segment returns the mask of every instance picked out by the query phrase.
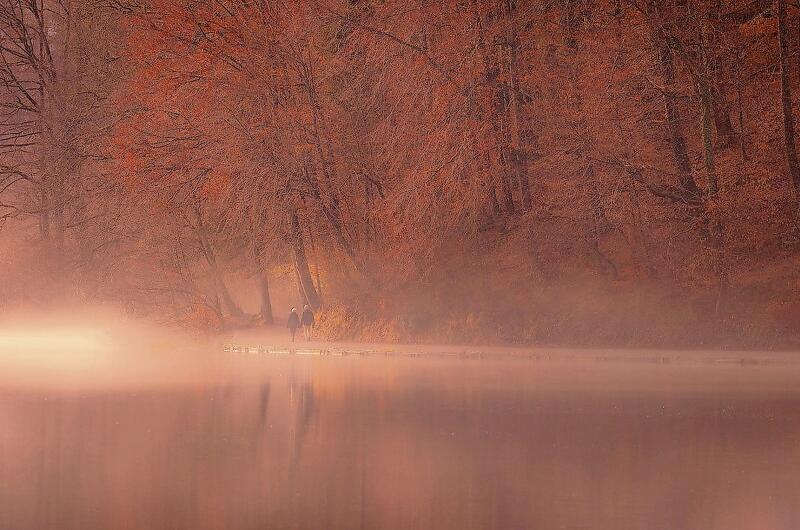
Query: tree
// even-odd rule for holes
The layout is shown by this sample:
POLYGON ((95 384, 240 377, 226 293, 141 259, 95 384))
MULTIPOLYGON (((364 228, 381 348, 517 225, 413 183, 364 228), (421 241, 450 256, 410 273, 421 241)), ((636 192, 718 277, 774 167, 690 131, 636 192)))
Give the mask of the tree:
POLYGON ((780 57, 780 79, 784 137, 786 160, 788 170, 794 189, 800 200, 800 167, 797 154, 795 136, 795 128, 792 104, 791 78, 789 60, 790 55, 789 44, 789 31, 787 25, 786 0, 777 0, 779 49, 780 57))

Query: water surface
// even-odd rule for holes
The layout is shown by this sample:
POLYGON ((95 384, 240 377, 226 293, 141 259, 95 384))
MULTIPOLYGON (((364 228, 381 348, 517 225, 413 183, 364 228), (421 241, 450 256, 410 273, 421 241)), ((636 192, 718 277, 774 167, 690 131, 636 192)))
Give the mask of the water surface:
POLYGON ((610 362, 477 361, 367 358, 230 359, 210 376, 155 385, 115 384, 64 387, 0 384, 0 530, 247 529, 519 529, 672 530, 679 529, 732 530, 797 529, 800 524, 800 373, 795 366, 699 365, 610 362))

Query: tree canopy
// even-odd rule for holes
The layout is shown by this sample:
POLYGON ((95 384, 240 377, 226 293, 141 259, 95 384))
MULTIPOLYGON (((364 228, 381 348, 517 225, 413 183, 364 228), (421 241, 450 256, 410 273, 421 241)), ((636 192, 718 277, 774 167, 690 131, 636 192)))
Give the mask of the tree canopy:
POLYGON ((217 325, 272 320, 270 290, 284 286, 292 300, 324 308, 321 326, 329 335, 387 339, 647 343, 785 343, 800 333, 798 276, 800 181, 794 119, 800 73, 800 9, 787 1, 609 0, 444 0, 292 0, 92 0, 0 0, 0 243, 8 248, 0 297, 9 305, 23 298, 76 297, 121 302, 133 310, 188 324, 217 325), (248 310, 246 281, 259 282, 260 306, 248 310))

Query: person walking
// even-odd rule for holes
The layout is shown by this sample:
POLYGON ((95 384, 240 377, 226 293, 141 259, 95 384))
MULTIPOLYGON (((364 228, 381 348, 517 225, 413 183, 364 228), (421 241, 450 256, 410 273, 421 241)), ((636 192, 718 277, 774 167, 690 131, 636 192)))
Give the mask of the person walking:
POLYGON ((315 322, 314 314, 309 305, 305 305, 303 311, 301 320, 303 328, 306 341, 310 341, 311 339, 314 326, 315 322))
POLYGON ((294 343, 297 329, 300 327, 300 319, 297 312, 297 309, 293 307, 290 313, 287 324, 287 328, 289 328, 291 335, 291 339, 294 343))

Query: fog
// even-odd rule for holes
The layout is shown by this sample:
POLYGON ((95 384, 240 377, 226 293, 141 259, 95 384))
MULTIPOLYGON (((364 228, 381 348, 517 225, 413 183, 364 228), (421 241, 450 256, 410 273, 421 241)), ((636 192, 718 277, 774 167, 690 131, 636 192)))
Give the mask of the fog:
POLYGON ((17 530, 125 528, 155 530, 181 528, 236 530, 263 528, 507 529, 533 527, 614 530, 701 528, 712 530, 794 529, 800 517, 794 494, 800 489, 800 368, 793 354, 708 351, 536 349, 313 343, 287 344, 284 330, 201 336, 136 320, 105 307, 44 313, 28 311, 2 321, 0 332, 0 528, 17 530), (282 353, 232 353, 222 345, 247 344, 282 353), (292 349, 329 355, 290 355, 292 349))
POLYGON ((221 339, 129 317, 115 308, 106 306, 74 306, 46 311, 27 308, 6 313, 0 321, 0 386, 21 388, 81 392, 95 390, 205 383, 220 373, 221 339))

